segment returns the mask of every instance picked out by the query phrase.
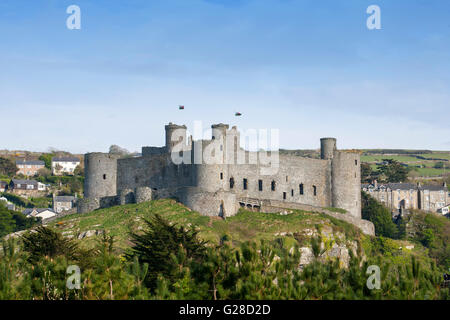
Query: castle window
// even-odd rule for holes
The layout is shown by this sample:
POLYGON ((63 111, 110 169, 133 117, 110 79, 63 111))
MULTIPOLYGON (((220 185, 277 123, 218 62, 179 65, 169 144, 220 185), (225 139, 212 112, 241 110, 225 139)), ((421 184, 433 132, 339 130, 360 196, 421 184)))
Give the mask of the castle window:
POLYGON ((286 182, 288 182, 288 176, 286 176, 286 182))
POLYGON ((229 181, 230 185, 230 189, 233 189, 234 187, 234 178, 233 177, 229 179, 231 180, 229 181))
POLYGON ((286 200, 286 192, 283 192, 283 199, 286 200))
POLYGON ((263 191, 263 180, 258 180, 258 185, 259 191, 263 191))
POLYGON ((291 189, 291 194, 292 198, 294 195, 294 191, 295 190, 291 189))
POLYGON ((223 180, 223 173, 221 171, 220 175, 220 179, 223 180))
POLYGON ((316 196, 317 194, 317 187, 315 186, 313 186, 313 195, 316 196))
POLYGON ((273 181, 271 183, 271 190, 274 191, 276 190, 276 183, 277 182, 273 181))
POLYGON ((358 161, 356 159, 355 161, 355 165, 358 165, 358 161))
POLYGON ((106 174, 103 174, 103 179, 106 180, 106 174))
POLYGON ((220 151, 223 151, 223 145, 220 145, 220 151))
POLYGON ((301 184, 299 186, 299 191, 300 195, 303 195, 304 193, 304 186, 305 185, 301 184))
POLYGON ((245 177, 243 180, 243 189, 246 190, 248 189, 248 181, 245 177))

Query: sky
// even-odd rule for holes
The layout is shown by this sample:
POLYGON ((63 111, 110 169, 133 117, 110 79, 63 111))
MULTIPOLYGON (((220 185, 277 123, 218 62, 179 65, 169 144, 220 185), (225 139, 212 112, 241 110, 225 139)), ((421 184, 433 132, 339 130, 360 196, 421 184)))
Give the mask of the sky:
POLYGON ((185 124, 192 130, 195 121, 201 121, 205 130, 213 123, 226 123, 245 131, 251 129, 278 129, 280 149, 310 149, 319 147, 321 137, 336 137, 338 148, 388 148, 450 150, 450 2, 441 0, 189 0, 69 0, 0 0, 0 149, 46 151, 51 147, 76 153, 107 151, 110 145, 117 144, 131 151, 139 151, 142 146, 160 146, 164 144, 164 125, 170 122, 185 124), (369 5, 379 5, 381 12, 381 30, 368 30, 366 22, 370 15, 366 11, 369 5), (81 30, 69 30, 65 23, 70 16, 65 9, 75 4, 81 9, 81 30), (185 105, 185 110, 178 110, 178 105, 185 105), (235 117, 235 112, 242 112, 242 117, 235 117))

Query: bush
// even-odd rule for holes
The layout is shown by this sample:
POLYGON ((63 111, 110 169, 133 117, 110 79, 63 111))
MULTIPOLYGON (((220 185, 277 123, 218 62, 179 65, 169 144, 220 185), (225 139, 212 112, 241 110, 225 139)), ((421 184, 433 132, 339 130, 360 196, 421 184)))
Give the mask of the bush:
POLYGON ((396 239, 400 233, 396 225, 392 220, 392 216, 390 210, 378 202, 370 196, 363 191, 361 195, 362 199, 362 218, 370 221, 374 224, 375 228, 375 232, 377 236, 382 236, 396 239))

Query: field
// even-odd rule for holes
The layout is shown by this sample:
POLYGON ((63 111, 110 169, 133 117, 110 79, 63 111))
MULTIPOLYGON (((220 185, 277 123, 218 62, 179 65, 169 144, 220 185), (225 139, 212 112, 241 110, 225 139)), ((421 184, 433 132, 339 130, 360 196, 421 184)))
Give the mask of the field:
POLYGON ((370 164, 373 170, 375 170, 379 167, 376 163, 381 163, 385 159, 391 159, 407 165, 411 168, 411 170, 416 172, 419 177, 438 177, 450 173, 450 152, 433 152, 412 154, 414 153, 406 154, 391 154, 386 151, 386 153, 375 154, 370 152, 364 152, 361 156, 361 161, 370 164), (437 168, 433 167, 438 163, 443 163, 443 168, 437 168))

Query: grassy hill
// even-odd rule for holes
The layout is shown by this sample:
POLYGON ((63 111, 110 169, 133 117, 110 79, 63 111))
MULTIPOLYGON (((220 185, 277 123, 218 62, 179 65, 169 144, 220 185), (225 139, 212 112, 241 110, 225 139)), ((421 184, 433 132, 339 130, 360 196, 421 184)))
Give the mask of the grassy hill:
POLYGON ((208 240, 212 244, 218 244, 225 235, 237 247, 244 241, 275 240, 281 240, 288 246, 298 243, 302 247, 310 247, 312 237, 316 236, 318 226, 324 241, 331 245, 342 245, 349 248, 358 243, 367 256, 374 255, 381 253, 391 259, 394 264, 401 264, 413 255, 422 261, 429 261, 428 249, 419 243, 409 241, 367 236, 361 233, 359 229, 350 224, 321 213, 296 210, 289 210, 290 214, 284 215, 273 213, 266 213, 252 212, 241 209, 237 215, 223 220, 221 218, 204 216, 171 199, 162 199, 139 204, 132 204, 97 210, 89 213, 68 215, 56 221, 49 223, 49 227, 54 227, 65 236, 77 239, 81 247, 92 248, 100 237, 101 232, 105 231, 116 238, 116 246, 119 254, 131 246, 129 231, 137 232, 145 227, 144 220, 155 214, 159 214, 171 222, 189 228, 198 228, 201 239, 208 240), (83 237, 87 231, 88 235, 83 237))
MULTIPOLYGON (((219 243, 221 238, 225 235, 236 244, 244 241, 261 239, 272 240, 281 236, 287 236, 288 241, 296 241, 295 237, 300 238, 302 232, 311 233, 315 229, 315 225, 320 224, 325 231, 331 234, 335 233, 348 239, 352 239, 361 237, 359 230, 352 225, 320 213, 308 212, 297 210, 291 210, 292 214, 284 215, 269 213, 250 212, 241 209, 237 215, 224 220, 220 218, 203 216, 193 211, 172 199, 164 199, 138 204, 132 204, 97 210, 89 213, 69 215, 49 224, 59 230, 66 236, 78 238, 85 232, 104 231, 116 237, 118 247, 125 250, 129 245, 129 231, 139 231, 143 226, 143 219, 148 219, 153 214, 160 214, 171 222, 190 228, 194 227, 200 230, 199 236, 213 243, 219 243)), ((95 236, 83 238, 82 245, 89 247, 95 243, 95 236)))

